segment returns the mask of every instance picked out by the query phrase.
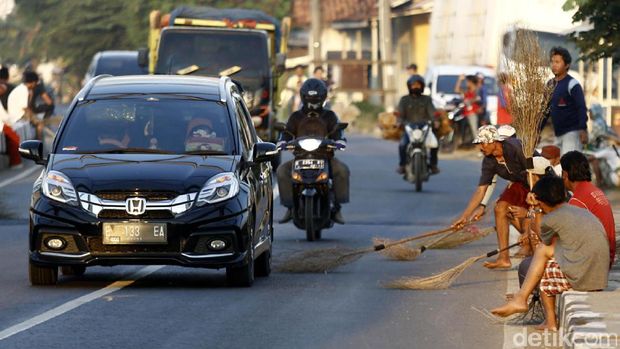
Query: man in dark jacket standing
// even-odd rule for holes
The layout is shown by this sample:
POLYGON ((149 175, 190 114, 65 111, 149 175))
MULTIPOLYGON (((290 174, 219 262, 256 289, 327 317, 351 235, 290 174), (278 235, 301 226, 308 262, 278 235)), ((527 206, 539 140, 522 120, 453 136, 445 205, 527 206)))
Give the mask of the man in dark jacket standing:
POLYGON ((543 126, 549 117, 551 117, 556 137, 556 143, 561 149, 562 154, 575 150, 580 151, 583 149, 583 145, 588 143, 587 122, 587 109, 583 90, 579 82, 568 74, 572 59, 570 53, 565 48, 559 47, 555 47, 550 50, 551 66, 551 70, 556 77, 550 81, 554 88, 550 103, 549 113, 543 123, 543 126))
MULTIPOLYGON (((412 75, 407 81, 409 94, 401 97, 398 105, 396 114, 401 123, 420 123, 432 121, 434 120, 435 109, 433 105, 431 97, 422 95, 425 85, 424 79, 419 75, 412 75)), ((396 173, 402 174, 405 172, 406 154, 406 149, 409 142, 409 138, 406 132, 404 132, 399 145, 399 166, 396 173)), ((430 169, 432 174, 439 173, 438 162, 438 148, 430 148, 430 169)))

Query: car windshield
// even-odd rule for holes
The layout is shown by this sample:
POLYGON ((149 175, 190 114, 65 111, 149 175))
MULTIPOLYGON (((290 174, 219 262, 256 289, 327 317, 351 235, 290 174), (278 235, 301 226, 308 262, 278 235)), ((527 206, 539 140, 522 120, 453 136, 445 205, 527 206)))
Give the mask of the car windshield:
MULTIPOLYGON (((459 76, 457 75, 439 75, 437 79, 437 93, 446 94, 457 94, 454 92, 454 88, 459 76)), ((497 95, 498 89, 496 79, 493 77, 485 76, 484 85, 487 91, 488 95, 497 95)), ((466 84, 464 80, 461 85, 461 89, 464 90, 466 89, 466 84)))
POLYGON ((142 98, 123 98, 92 100, 84 101, 76 107, 68 118, 66 126, 62 130, 56 149, 56 153, 66 154, 105 153, 150 153, 173 154, 233 154, 234 144, 228 112, 225 105, 216 101, 181 99, 172 99, 168 97, 146 96, 142 98))
POLYGON ((214 31, 203 32, 166 32, 162 36, 156 71, 159 74, 184 74, 183 70, 193 75, 219 76, 225 72, 241 83, 245 89, 254 91, 260 89, 268 79, 270 70, 267 46, 267 41, 264 36, 259 33, 214 31))
POLYGON ((129 56, 127 57, 102 57, 99 61, 96 68, 95 75, 108 74, 116 76, 129 75, 137 75, 146 74, 145 70, 138 65, 137 56, 129 56))

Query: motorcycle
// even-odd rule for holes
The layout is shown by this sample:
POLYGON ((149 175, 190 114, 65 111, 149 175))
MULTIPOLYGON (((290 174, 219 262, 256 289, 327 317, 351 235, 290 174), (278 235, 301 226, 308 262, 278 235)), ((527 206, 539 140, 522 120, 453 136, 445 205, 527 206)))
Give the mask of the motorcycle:
POLYGON ((438 147, 438 142, 432 131, 430 122, 422 123, 410 123, 405 125, 405 131, 408 135, 409 141, 406 148, 406 158, 404 179, 415 184, 416 191, 420 192, 422 189, 423 182, 427 182, 430 176, 428 158, 429 160, 428 149, 438 147))
MULTIPOLYGON (((294 225, 298 228, 306 231, 306 240, 311 241, 320 240, 323 229, 331 228, 334 224, 332 213, 334 206, 333 182, 331 173, 330 160, 335 150, 343 150, 343 146, 328 138, 332 134, 343 130, 349 125, 346 123, 338 123, 335 128, 329 132, 316 132, 317 128, 307 125, 307 129, 316 131, 301 135, 286 144, 283 149, 294 153, 294 157, 291 175, 293 184, 293 205, 292 212, 294 225)), ((277 122, 275 129, 286 133, 286 125, 277 122)))
POLYGON ((440 139, 440 147, 442 151, 450 153, 462 146, 471 142, 471 133, 469 124, 464 114, 465 105, 461 99, 456 98, 446 104, 445 108, 451 127, 451 132, 440 139))

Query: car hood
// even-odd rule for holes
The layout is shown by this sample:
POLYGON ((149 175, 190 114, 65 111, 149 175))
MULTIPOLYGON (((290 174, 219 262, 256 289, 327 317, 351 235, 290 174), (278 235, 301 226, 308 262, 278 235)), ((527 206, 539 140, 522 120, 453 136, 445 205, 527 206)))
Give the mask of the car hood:
POLYGON ((56 154, 50 158, 51 165, 50 170, 60 171, 69 177, 78 192, 95 193, 105 191, 170 191, 180 194, 199 191, 210 177, 220 173, 232 171, 238 157, 234 156, 212 156, 119 154, 78 154, 74 155, 56 154))

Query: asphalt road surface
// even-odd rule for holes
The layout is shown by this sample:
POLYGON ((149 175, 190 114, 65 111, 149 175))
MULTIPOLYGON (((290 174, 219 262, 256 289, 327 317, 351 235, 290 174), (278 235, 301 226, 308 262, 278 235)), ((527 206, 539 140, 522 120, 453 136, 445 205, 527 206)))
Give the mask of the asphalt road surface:
MULTIPOLYGON (((193 269, 170 266, 126 266, 89 268, 83 277, 61 277, 58 285, 53 287, 33 287, 29 285, 27 271, 28 204, 32 183, 41 170, 28 168, 0 174, 0 339, 0 348, 355 348, 502 348, 504 341, 504 327, 491 321, 471 308, 486 309, 502 304, 508 272, 487 271, 478 263, 467 270, 450 289, 438 291, 403 291, 383 288, 381 283, 405 276, 426 276, 453 266, 470 257, 495 248, 495 236, 451 250, 429 250, 414 262, 391 262, 376 254, 370 254, 354 263, 327 274, 292 274, 275 272, 268 278, 258 278, 253 287, 245 289, 226 287, 224 271, 193 269), (5 182, 19 174, 25 177, 14 182, 5 182)), ((347 224, 323 232, 324 240, 312 243, 305 241, 305 234, 290 224, 275 226, 274 265, 280 264, 293 252, 310 248, 337 247, 357 248, 371 245, 373 237, 401 238, 444 227, 462 210, 477 182, 479 162, 476 158, 440 160, 441 173, 426 183, 422 193, 416 193, 412 184, 404 182, 395 172, 397 144, 363 136, 350 136, 348 151, 338 154, 350 167, 352 173, 351 202, 342 209, 347 224)), ((280 217, 285 211, 279 206, 274 216, 280 217)), ((481 226, 490 225, 488 216, 481 226)))

